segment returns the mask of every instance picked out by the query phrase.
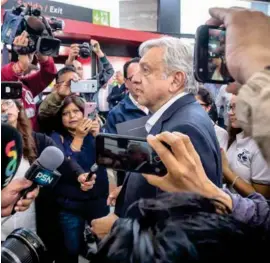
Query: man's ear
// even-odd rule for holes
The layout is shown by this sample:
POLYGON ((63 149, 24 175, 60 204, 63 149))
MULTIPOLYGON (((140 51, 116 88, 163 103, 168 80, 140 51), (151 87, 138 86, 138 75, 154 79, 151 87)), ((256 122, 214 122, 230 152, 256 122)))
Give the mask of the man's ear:
POLYGON ((172 82, 169 89, 170 92, 173 93, 179 92, 180 90, 184 89, 185 82, 186 78, 186 74, 184 72, 180 71, 175 73, 172 76, 172 82))

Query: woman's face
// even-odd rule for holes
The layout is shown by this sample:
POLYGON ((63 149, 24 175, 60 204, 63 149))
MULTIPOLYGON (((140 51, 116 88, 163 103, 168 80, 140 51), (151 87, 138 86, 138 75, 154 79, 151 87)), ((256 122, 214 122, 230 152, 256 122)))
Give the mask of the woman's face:
POLYGON ((62 122, 64 127, 70 130, 74 130, 76 129, 78 124, 83 118, 83 114, 80 110, 74 103, 70 103, 63 111, 62 116, 62 122))
POLYGON ((235 113, 236 100, 236 96, 234 95, 232 95, 230 102, 228 106, 228 111, 229 119, 231 126, 231 127, 236 128, 240 128, 240 127, 237 120, 235 113))
POLYGON ((9 115, 8 116, 8 123, 13 126, 15 127, 17 126, 17 122, 19 113, 19 110, 16 105, 14 101, 12 100, 1 100, 1 113, 9 115))
POLYGON ((209 112, 211 108, 211 106, 209 106, 204 102, 202 100, 200 96, 198 95, 194 96, 196 97, 196 99, 198 102, 203 108, 206 112, 209 112))

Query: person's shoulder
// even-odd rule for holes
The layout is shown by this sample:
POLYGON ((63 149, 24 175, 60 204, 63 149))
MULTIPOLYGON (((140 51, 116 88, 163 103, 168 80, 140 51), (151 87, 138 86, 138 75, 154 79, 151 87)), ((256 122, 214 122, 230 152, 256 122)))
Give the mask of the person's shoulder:
POLYGON ((217 125, 214 125, 215 131, 220 134, 224 136, 228 136, 228 132, 223 128, 217 125))

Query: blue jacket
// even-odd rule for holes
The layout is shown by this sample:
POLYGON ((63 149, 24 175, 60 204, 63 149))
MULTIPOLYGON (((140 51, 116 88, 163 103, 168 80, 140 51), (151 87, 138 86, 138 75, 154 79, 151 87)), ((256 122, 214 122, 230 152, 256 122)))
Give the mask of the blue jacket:
MULTIPOLYGON (((77 181, 73 182, 62 179, 61 184, 57 185, 55 189, 58 197, 58 202, 62 208, 71 210, 80 213, 89 213, 96 218, 104 216, 108 213, 108 208, 106 204, 106 200, 108 196, 108 190, 109 186, 106 169, 100 167, 96 174, 97 178, 94 187, 90 190, 86 192, 80 189, 80 185, 77 181)), ((93 136, 89 134, 85 138, 80 152, 74 152, 70 146, 73 140, 72 136, 68 134, 61 138, 59 133, 55 132, 51 134, 51 137, 63 152, 67 158, 71 159, 77 163, 81 166, 85 173, 89 172, 91 167, 95 162, 95 141, 93 136)))
MULTIPOLYGON (((169 132, 177 131, 188 135, 200 157, 206 173, 210 180, 219 187, 222 185, 222 177, 221 156, 220 149, 212 122, 208 115, 196 101, 194 96, 189 94, 180 98, 167 109, 151 130, 150 134, 156 135, 164 131, 171 131, 169 132)), ((155 198, 157 194, 160 190, 147 183, 147 182, 141 174, 134 173, 127 174, 120 194, 117 200, 116 209, 115 211, 118 216, 123 217, 126 213, 129 206, 141 198, 155 198)), ((135 213, 134 216, 138 216, 135 213)))
POLYGON ((117 134, 116 124, 125 122, 131 120, 140 118, 146 116, 146 114, 135 105, 134 104, 129 97, 128 93, 123 100, 116 106, 110 111, 108 116, 105 129, 107 133, 117 134))

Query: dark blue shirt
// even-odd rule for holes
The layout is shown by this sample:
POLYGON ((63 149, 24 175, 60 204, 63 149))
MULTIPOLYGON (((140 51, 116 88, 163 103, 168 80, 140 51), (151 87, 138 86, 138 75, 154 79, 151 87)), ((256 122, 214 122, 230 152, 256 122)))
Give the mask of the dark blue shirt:
MULTIPOLYGON (((60 200, 64 200, 69 199, 69 203, 62 204, 65 206, 69 206, 74 208, 75 210, 77 205, 78 206, 83 209, 83 204, 80 204, 81 201, 89 201, 89 205, 94 205, 100 199, 107 200, 109 186, 107 174, 106 169, 100 167, 96 174, 97 178, 94 187, 90 190, 85 192, 80 189, 80 185, 77 181, 75 182, 68 181, 63 178, 60 183, 56 187, 56 191, 60 200), (92 201, 96 201, 94 203, 90 201, 92 201)), ((63 152, 66 157, 76 162, 81 166, 85 173, 89 172, 90 168, 95 162, 95 140, 93 136, 89 134, 84 139, 82 147, 80 152, 74 152, 70 146, 73 140, 72 136, 68 134, 64 136, 62 136, 58 133, 55 132, 51 134, 51 138, 55 141, 58 146, 63 152)), ((84 209, 90 209, 85 206, 84 204, 84 209)))

